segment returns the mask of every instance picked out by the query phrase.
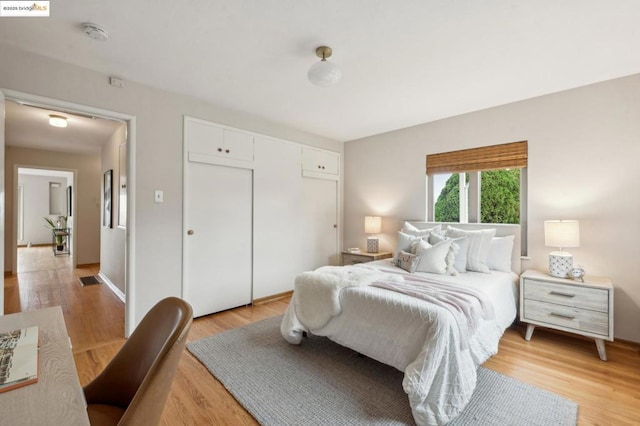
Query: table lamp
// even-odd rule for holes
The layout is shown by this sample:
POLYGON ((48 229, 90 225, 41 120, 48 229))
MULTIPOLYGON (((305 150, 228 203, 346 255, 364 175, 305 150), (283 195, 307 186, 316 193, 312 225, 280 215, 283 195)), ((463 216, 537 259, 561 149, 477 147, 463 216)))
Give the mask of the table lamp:
POLYGON ((549 220, 544 222, 545 238, 545 246, 558 247, 558 251, 549 252, 549 275, 562 278, 567 278, 569 273, 573 266, 573 257, 570 253, 563 251, 563 248, 580 247, 579 228, 579 222, 576 220, 549 220))
POLYGON ((367 239, 367 253, 378 253, 379 248, 378 239, 375 234, 379 234, 381 231, 381 217, 375 216, 365 216, 365 233, 372 234, 367 239))

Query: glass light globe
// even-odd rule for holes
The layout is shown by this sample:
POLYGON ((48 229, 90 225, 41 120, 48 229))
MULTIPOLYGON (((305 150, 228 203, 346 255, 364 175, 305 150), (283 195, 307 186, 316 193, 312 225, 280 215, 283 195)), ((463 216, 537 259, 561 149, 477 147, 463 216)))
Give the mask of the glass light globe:
POLYGON ((308 72, 308 80, 315 85, 322 87, 326 87, 337 83, 341 77, 341 71, 338 66, 325 60, 322 60, 312 65, 308 72))

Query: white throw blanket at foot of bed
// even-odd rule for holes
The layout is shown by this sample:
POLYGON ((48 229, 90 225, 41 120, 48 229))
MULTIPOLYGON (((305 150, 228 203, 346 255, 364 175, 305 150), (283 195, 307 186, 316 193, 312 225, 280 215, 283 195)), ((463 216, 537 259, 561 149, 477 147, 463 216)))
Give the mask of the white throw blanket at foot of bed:
POLYGON ((414 418, 419 425, 443 425, 456 417, 468 403, 475 388, 477 367, 497 351, 497 343, 504 330, 494 319, 492 306, 480 292, 432 279, 414 275, 403 275, 391 270, 385 271, 362 265, 347 267, 324 267, 312 272, 305 272, 296 279, 294 295, 281 324, 281 334, 291 344, 301 344, 303 331, 324 336, 370 357, 404 371, 403 388, 408 395, 414 418), (389 324, 396 322, 393 328, 385 330, 389 324))

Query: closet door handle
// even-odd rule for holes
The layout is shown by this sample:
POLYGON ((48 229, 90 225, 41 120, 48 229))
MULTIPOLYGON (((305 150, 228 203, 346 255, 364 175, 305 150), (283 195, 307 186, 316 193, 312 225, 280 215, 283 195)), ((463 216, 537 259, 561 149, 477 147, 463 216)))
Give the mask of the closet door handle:
POLYGON ((218 148, 218 150, 217 148, 218 152, 222 152, 223 151, 222 148, 218 148))
POLYGON ((194 233, 195 232, 191 229, 190 228, 187 232, 188 235, 193 235, 194 233))
POLYGON ((230 151, 231 150, 227 149, 226 148, 225 153, 230 153, 230 151))

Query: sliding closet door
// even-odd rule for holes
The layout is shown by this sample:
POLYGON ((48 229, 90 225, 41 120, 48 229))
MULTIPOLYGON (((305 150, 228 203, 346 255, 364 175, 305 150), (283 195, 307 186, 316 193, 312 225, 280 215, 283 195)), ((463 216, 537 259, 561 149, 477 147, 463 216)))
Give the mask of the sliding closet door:
POLYGON ((305 233, 299 208, 302 204, 301 147, 296 144, 257 136, 255 149, 254 225, 254 265, 253 298, 258 299, 293 290, 295 276, 306 270, 301 266, 305 248, 300 236, 305 233))
POLYGON ((251 303, 252 271, 252 222, 253 170, 194 162, 188 162, 186 167, 185 204, 185 228, 183 297, 193 306, 195 317, 251 303))

